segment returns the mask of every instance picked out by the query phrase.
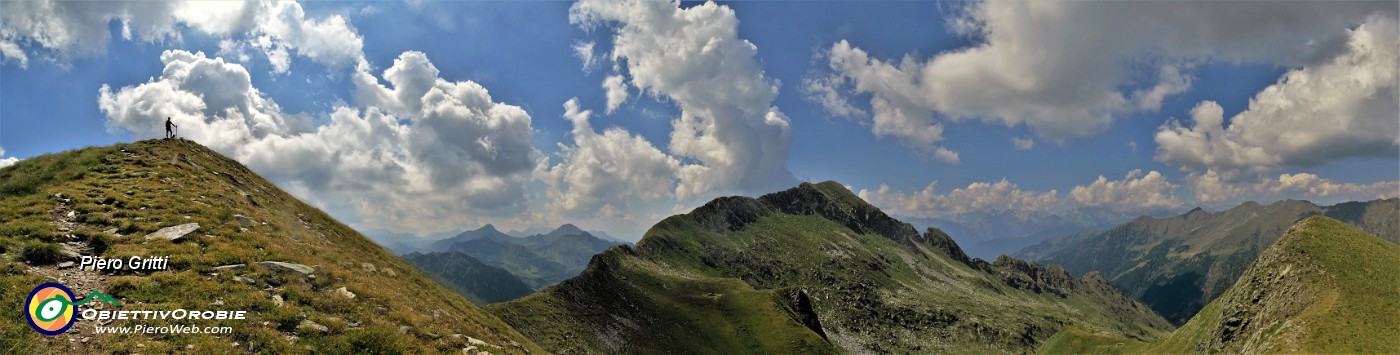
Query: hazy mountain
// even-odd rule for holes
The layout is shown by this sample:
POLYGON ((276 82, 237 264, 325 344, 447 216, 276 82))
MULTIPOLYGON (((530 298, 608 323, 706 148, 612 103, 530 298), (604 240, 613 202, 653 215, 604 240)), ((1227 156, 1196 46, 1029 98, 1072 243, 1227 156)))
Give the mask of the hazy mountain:
POLYGON ((636 247, 616 246, 594 257, 582 274, 524 298, 487 307, 553 352, 632 353, 694 352, 697 343, 716 353, 947 352, 1028 352, 1069 324, 1078 324, 1098 332, 1148 340, 1171 326, 1143 305, 1119 293, 1096 273, 1080 280, 1056 266, 1045 267, 1011 258, 1000 258, 993 263, 969 258, 947 234, 932 228, 921 236, 911 225, 894 220, 835 182, 808 184, 759 198, 721 197, 685 215, 671 216, 651 228, 636 247))
POLYGON ((621 244, 626 244, 630 245, 635 243, 627 241, 617 237, 611 235, 603 231, 597 230, 589 230, 588 233, 594 236, 607 241, 614 242, 621 244))
POLYGON ((388 251, 319 210, 295 198, 234 161, 198 144, 181 140, 150 140, 127 144, 83 149, 33 157, 0 170, 0 227, 0 304, 0 348, 9 353, 139 353, 208 352, 269 353, 422 353, 459 350, 469 346, 468 336, 510 352, 544 351, 503 322, 426 277, 388 251), (167 321, 113 320, 104 324, 113 326, 138 325, 231 326, 233 336, 203 333, 171 335, 93 335, 98 322, 79 321, 64 335, 49 337, 30 329, 21 306, 30 289, 47 281, 63 282, 80 298, 96 290, 110 295, 128 311, 185 309, 219 311, 248 310, 246 321, 212 322, 195 320, 167 321), (125 260, 133 256, 169 256, 168 269, 160 271, 102 273, 65 266, 80 254, 125 260), (164 239, 149 236, 163 229, 164 239))
POLYGON ((1297 223, 1254 261, 1233 286, 1205 307, 1181 328, 1148 344, 1077 330, 1058 335, 1042 352, 1057 353, 1400 353, 1400 311, 1400 257, 1400 246, 1331 218, 1314 216, 1297 223))
POLYGON ((460 233, 449 238, 441 239, 431 242, 424 251, 445 251, 450 250, 453 244, 473 240, 487 238, 511 238, 511 236, 499 231, 492 224, 487 224, 477 229, 460 233))
POLYGON ((405 260, 427 275, 476 304, 483 305, 511 300, 531 293, 532 289, 506 270, 486 264, 468 255, 458 252, 436 252, 432 253, 414 253, 403 255, 405 260))
MULTIPOLYGON (((530 227, 522 231, 518 230, 509 230, 504 233, 514 237, 523 238, 535 235, 547 234, 554 230, 547 227, 530 227)), ((586 232, 591 235, 600 239, 621 244, 632 244, 632 242, 627 241, 609 234, 603 231, 597 230, 587 230, 586 232)))
POLYGON ((422 251, 429 249, 432 242, 452 237, 465 232, 459 229, 452 231, 441 232, 429 234, 425 236, 419 236, 414 234, 394 232, 383 230, 369 229, 361 232, 376 243, 389 249, 398 255, 422 251))
POLYGON ((1251 201, 1225 211, 1211 213, 1198 208, 1179 216, 1164 218, 1143 217, 1101 233, 1075 235, 1046 241, 1022 250, 1018 256, 1048 264, 1059 264, 1072 273, 1082 274, 1094 271, 1103 273, 1114 285, 1142 301, 1176 324, 1184 323, 1209 302, 1230 287, 1263 250, 1272 245, 1291 225, 1310 216, 1321 215, 1332 217, 1393 242, 1400 242, 1400 200, 1393 199, 1353 202, 1323 207, 1305 201, 1285 200, 1265 206, 1251 201))
POLYGON ((540 289, 576 275, 581 272, 592 256, 621 243, 599 239, 571 224, 566 224, 546 233, 517 238, 498 231, 489 224, 477 230, 465 232, 452 238, 432 243, 434 251, 454 251, 469 255, 487 264, 505 269, 534 289, 540 289))

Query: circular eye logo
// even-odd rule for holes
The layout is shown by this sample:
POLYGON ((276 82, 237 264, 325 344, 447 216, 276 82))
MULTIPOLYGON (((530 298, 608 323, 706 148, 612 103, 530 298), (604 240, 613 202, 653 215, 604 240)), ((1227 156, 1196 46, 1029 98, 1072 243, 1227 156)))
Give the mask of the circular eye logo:
POLYGON ((44 335, 52 336, 60 334, 71 328, 74 323, 74 296, 71 290, 62 284, 52 282, 48 282, 35 287, 26 300, 25 307, 27 319, 32 328, 44 335))

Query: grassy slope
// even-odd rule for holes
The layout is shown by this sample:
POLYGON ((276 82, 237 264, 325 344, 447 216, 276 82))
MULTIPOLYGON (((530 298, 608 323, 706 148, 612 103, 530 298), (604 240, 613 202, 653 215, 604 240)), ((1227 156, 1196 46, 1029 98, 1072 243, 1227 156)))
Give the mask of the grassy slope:
MULTIPOLYGON (((520 300, 487 307, 548 348, 556 350, 606 352, 647 352, 653 346, 692 345, 664 350, 691 352, 702 350, 752 352, 761 349, 791 352, 801 333, 816 334, 799 327, 793 319, 772 311, 777 305, 738 303, 724 310, 675 304, 677 299, 705 299, 704 294, 720 294, 719 299, 769 290, 801 289, 809 293, 826 334, 834 346, 853 351, 903 352, 908 351, 1026 351, 1068 323, 1116 334, 1149 337, 1170 326, 1141 306, 1114 292, 1088 287, 1064 297, 1012 288, 990 273, 976 270, 915 239, 900 241, 873 232, 861 233, 820 215, 766 214, 733 232, 717 232, 702 226, 695 214, 669 217, 649 230, 635 250, 615 248, 596 258, 584 275, 520 300), (730 327, 786 336, 760 338, 753 344, 740 333, 710 333, 687 331, 713 327, 730 327), (726 285, 723 290, 691 291, 695 284, 726 285), (633 334, 621 339, 612 334, 633 334)), ((836 183, 800 186, 820 191, 827 205, 841 211, 859 211, 866 204, 836 183)))
POLYGON ((1118 352, 1135 353, 1258 352, 1353 353, 1400 353, 1400 317, 1400 255, 1399 246, 1327 217, 1311 217, 1297 224, 1255 262, 1236 284, 1174 333, 1147 344, 1142 344, 1084 331, 1066 331, 1040 350, 1049 353, 1118 352))
MULTIPOLYGON (((467 335, 502 347, 495 352, 540 351, 536 345, 496 318, 433 282, 393 255, 326 214, 290 196, 236 162, 192 142, 152 140, 38 156, 0 170, 0 245, 5 253, 0 261, 0 303, 16 306, 34 285, 57 279, 81 294, 100 289, 120 299, 128 310, 181 309, 250 310, 248 321, 202 322, 200 326, 224 325, 234 327, 233 335, 92 335, 90 322, 81 322, 73 328, 87 330, 49 337, 39 335, 22 322, 0 321, 0 352, 21 353, 51 352, 64 349, 86 352, 171 352, 192 345, 201 352, 228 349, 259 352, 455 352, 467 346, 467 335), (21 257, 25 248, 41 248, 61 242, 112 245, 100 256, 111 257, 170 255, 170 270, 152 273, 96 276, 94 272, 26 264, 21 257), (143 236, 162 227, 196 222, 202 226, 179 243, 145 240, 143 236), (255 262, 271 260, 315 266, 314 279, 260 268, 255 262), (59 230, 53 210, 74 210, 76 226, 70 231, 59 230), (304 319, 327 326, 328 332, 297 328, 304 319), (358 295, 354 301, 331 293, 341 286, 358 295), (248 264, 240 270, 213 272, 212 266, 248 264), (235 213, 252 219, 252 227, 241 231, 235 213), (287 302, 279 308, 271 298, 280 294, 287 302), (93 279, 80 287, 74 285, 84 279, 93 279), (71 199, 66 205, 55 193, 71 199), (90 342, 69 342, 91 336, 90 342), (115 236, 103 232, 115 228, 115 236)), ((0 316, 12 320, 23 319, 18 307, 0 307, 0 316)), ((136 321, 115 321, 112 325, 135 325, 136 321)), ((161 325, 157 320, 140 324, 161 325)))

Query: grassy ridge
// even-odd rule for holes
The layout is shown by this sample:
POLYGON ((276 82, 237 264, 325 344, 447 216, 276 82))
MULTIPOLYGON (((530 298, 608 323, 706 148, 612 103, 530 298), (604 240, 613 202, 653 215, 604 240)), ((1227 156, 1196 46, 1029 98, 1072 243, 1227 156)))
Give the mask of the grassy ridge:
MULTIPOLYGON (((248 321, 199 322, 198 326, 231 326, 233 334, 94 335, 92 322, 80 321, 70 332, 54 337, 42 337, 23 322, 0 322, 0 353, 39 353, 59 351, 98 352, 170 352, 182 349, 204 352, 241 351, 283 353, 314 352, 455 352, 470 345, 467 336, 495 345, 487 350, 499 352, 539 351, 538 347, 507 325, 433 282, 387 251, 317 209, 299 201, 235 162, 191 141, 148 141, 37 156, 0 170, 0 271, 0 303, 19 305, 32 287, 49 280, 61 281, 81 295, 97 289, 115 296, 129 310, 201 309, 250 311, 248 321), (101 273, 58 268, 38 250, 63 249, 62 242, 86 254, 111 258, 170 255, 169 270, 147 273, 101 273), (201 227, 179 242, 147 241, 143 236, 160 228, 196 222, 201 227), (259 261, 291 262, 315 267, 312 277, 260 268, 259 261), (351 299, 335 291, 343 287, 357 296, 351 299), (228 270, 213 270, 213 266, 242 265, 228 270), (246 227, 235 215, 247 217, 246 227)), ((20 307, 0 307, 0 317, 22 320, 20 307)), ((167 325, 161 321, 118 321, 106 325, 167 325)))
POLYGON ((1175 332, 1149 343, 1132 342, 1105 335, 1071 329, 1060 334, 1039 351, 1047 353, 1162 353, 1237 352, 1372 353, 1397 353, 1400 349, 1400 298, 1400 246, 1333 219, 1316 215, 1297 223, 1254 262, 1237 283, 1175 332), (1106 346, 1124 342, 1122 347, 1106 346))

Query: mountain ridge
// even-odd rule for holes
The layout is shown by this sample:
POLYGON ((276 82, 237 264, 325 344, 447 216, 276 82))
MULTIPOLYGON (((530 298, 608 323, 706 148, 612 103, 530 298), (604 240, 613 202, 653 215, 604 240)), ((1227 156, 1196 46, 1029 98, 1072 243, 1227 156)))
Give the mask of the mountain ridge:
POLYGON ((892 218, 834 182, 811 183, 754 198, 733 196, 715 199, 685 214, 671 216, 654 225, 635 247, 615 246, 594 257, 581 275, 517 300, 486 307, 554 352, 685 352, 684 344, 713 344, 718 352, 792 351, 791 343, 808 352, 968 351, 1028 351, 1067 324, 1079 324, 1127 336, 1149 338, 1171 327, 1164 320, 1096 278, 1077 279, 1056 268, 1027 263, 987 263, 979 259, 957 260, 947 255, 961 253, 954 242, 932 229, 922 236, 912 226, 892 218), (724 319, 724 330, 698 331, 709 319, 724 319), (811 306, 800 307, 804 294, 811 306), (789 310, 806 308, 814 315, 789 310))

